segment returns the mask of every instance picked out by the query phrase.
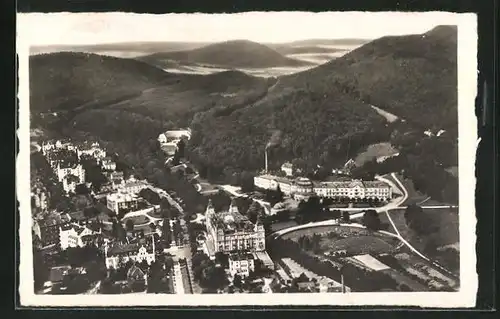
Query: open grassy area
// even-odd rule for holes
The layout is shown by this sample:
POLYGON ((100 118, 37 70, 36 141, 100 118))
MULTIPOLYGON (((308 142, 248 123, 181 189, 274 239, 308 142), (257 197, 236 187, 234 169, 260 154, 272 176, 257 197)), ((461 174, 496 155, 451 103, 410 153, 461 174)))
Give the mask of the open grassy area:
POLYGON ((404 210, 392 210, 389 214, 397 229, 403 238, 407 240, 414 247, 428 257, 435 260, 452 271, 457 272, 459 268, 457 260, 459 248, 458 246, 459 240, 459 227, 458 210, 452 208, 446 209, 424 209, 424 212, 428 218, 430 225, 436 225, 438 230, 436 232, 424 237, 418 235, 406 226, 404 215, 404 210))
POLYGON ((399 242, 399 240, 391 238, 383 239, 381 237, 371 236, 350 237, 341 239, 331 239, 325 236, 321 241, 321 249, 325 251, 331 251, 346 250, 349 255, 373 254, 378 255, 376 254, 388 253, 392 251, 399 242))
POLYGON ((365 163, 382 156, 390 156, 398 153, 398 150, 394 148, 391 144, 387 142, 379 143, 369 145, 368 147, 355 158, 356 165, 361 166, 365 163))
POLYGON ((148 218, 145 216, 134 216, 132 217, 128 217, 124 218, 122 222, 125 223, 130 219, 131 220, 134 222, 134 225, 141 225, 147 223, 149 223, 149 218, 148 218))
POLYGON ((378 254, 391 252, 400 242, 399 240, 379 233, 374 233, 362 228, 343 226, 322 226, 305 229, 301 229, 291 233, 283 235, 284 239, 298 240, 302 236, 311 236, 315 234, 318 234, 322 236, 321 243, 321 249, 325 251, 347 250, 349 254, 378 254), (328 235, 332 232, 336 234, 336 238, 328 235))

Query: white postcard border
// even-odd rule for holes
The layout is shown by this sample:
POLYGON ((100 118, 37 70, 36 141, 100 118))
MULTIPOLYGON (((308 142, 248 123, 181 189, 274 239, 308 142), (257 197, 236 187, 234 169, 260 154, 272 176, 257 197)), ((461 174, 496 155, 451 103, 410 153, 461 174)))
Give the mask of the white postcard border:
MULTIPOLYGON (((474 307, 478 284, 476 268, 476 229, 474 189, 476 184, 475 171, 475 156, 477 145, 477 119, 474 112, 474 104, 477 87, 477 19, 475 14, 469 13, 462 14, 441 12, 407 13, 425 16, 431 14, 444 17, 446 21, 454 20, 458 26, 458 107, 459 141, 459 189, 460 259, 460 290, 456 292, 427 292, 389 293, 385 292, 340 294, 336 293, 251 294, 227 294, 221 295, 199 294, 188 295, 162 294, 83 295, 35 295, 33 285, 31 226, 30 176, 29 93, 29 74, 28 61, 30 40, 18 33, 19 75, 19 128, 17 132, 19 140, 19 154, 17 159, 16 180, 20 219, 19 230, 20 251, 19 282, 20 305, 25 306, 75 307, 84 306, 109 307, 120 306, 234 306, 257 305, 267 306, 290 305, 316 306, 320 305, 335 306, 359 306, 364 305, 383 306, 460 307, 474 307)), ((372 13, 354 12, 345 12, 353 15, 353 19, 363 19, 359 15, 372 13)))

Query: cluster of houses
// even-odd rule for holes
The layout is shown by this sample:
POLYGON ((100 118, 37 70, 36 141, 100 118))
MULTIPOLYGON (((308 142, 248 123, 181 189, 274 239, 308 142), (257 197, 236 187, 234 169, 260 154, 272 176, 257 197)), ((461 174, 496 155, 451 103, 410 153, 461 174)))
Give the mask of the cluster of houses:
POLYGON ((42 144, 41 150, 54 172, 66 193, 70 193, 75 191, 77 185, 85 184, 85 170, 80 161, 84 157, 90 157, 94 158, 103 170, 115 171, 116 167, 116 163, 111 158, 106 156, 106 151, 96 142, 86 142, 75 144, 69 141, 64 141, 58 140, 56 141, 49 141, 42 144))

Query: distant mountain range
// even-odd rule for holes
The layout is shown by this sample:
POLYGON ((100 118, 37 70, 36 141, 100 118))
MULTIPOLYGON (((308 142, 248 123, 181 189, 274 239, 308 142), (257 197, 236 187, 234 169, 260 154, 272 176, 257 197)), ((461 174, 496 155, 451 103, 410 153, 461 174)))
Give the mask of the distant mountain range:
POLYGON ((243 40, 236 40, 208 45, 200 48, 184 51, 155 53, 147 56, 139 57, 138 59, 161 67, 163 63, 171 61, 177 61, 190 64, 195 63, 219 67, 240 68, 262 68, 292 66, 301 66, 309 63, 297 60, 288 58, 267 46, 254 42, 243 40))

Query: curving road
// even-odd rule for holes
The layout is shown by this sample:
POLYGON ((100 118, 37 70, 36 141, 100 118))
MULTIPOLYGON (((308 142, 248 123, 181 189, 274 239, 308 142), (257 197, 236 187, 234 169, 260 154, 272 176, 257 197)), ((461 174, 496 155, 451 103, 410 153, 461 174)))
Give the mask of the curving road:
MULTIPOLYGON (((401 236, 396 226, 390 217, 389 212, 390 210, 407 208, 399 205, 405 202, 408 197, 408 192, 404 186, 394 173, 391 173, 391 177, 396 181, 398 187, 403 193, 403 197, 396 202, 389 203, 388 205, 375 209, 379 213, 385 213, 396 233, 397 234, 385 231, 378 231, 381 233, 397 238, 412 251, 420 257, 427 261, 437 268, 444 272, 451 277, 456 278, 455 274, 448 270, 444 267, 429 258, 420 252, 401 236)), ((316 222, 286 228, 270 234, 267 238, 271 238, 275 239, 285 234, 301 229, 312 228, 322 226, 345 226, 365 228, 363 225, 355 223, 345 224, 341 224, 338 220, 333 219, 329 220, 316 222)), ((364 213, 360 211, 360 213, 351 214, 349 218, 354 219, 362 217, 364 213)), ((377 179, 384 181, 395 187, 393 182, 377 175, 377 179)), ((426 206, 425 208, 444 208, 455 207, 457 206, 426 206)), ((351 211, 366 210, 366 208, 358 209, 353 208, 349 209, 341 209, 351 211)))

